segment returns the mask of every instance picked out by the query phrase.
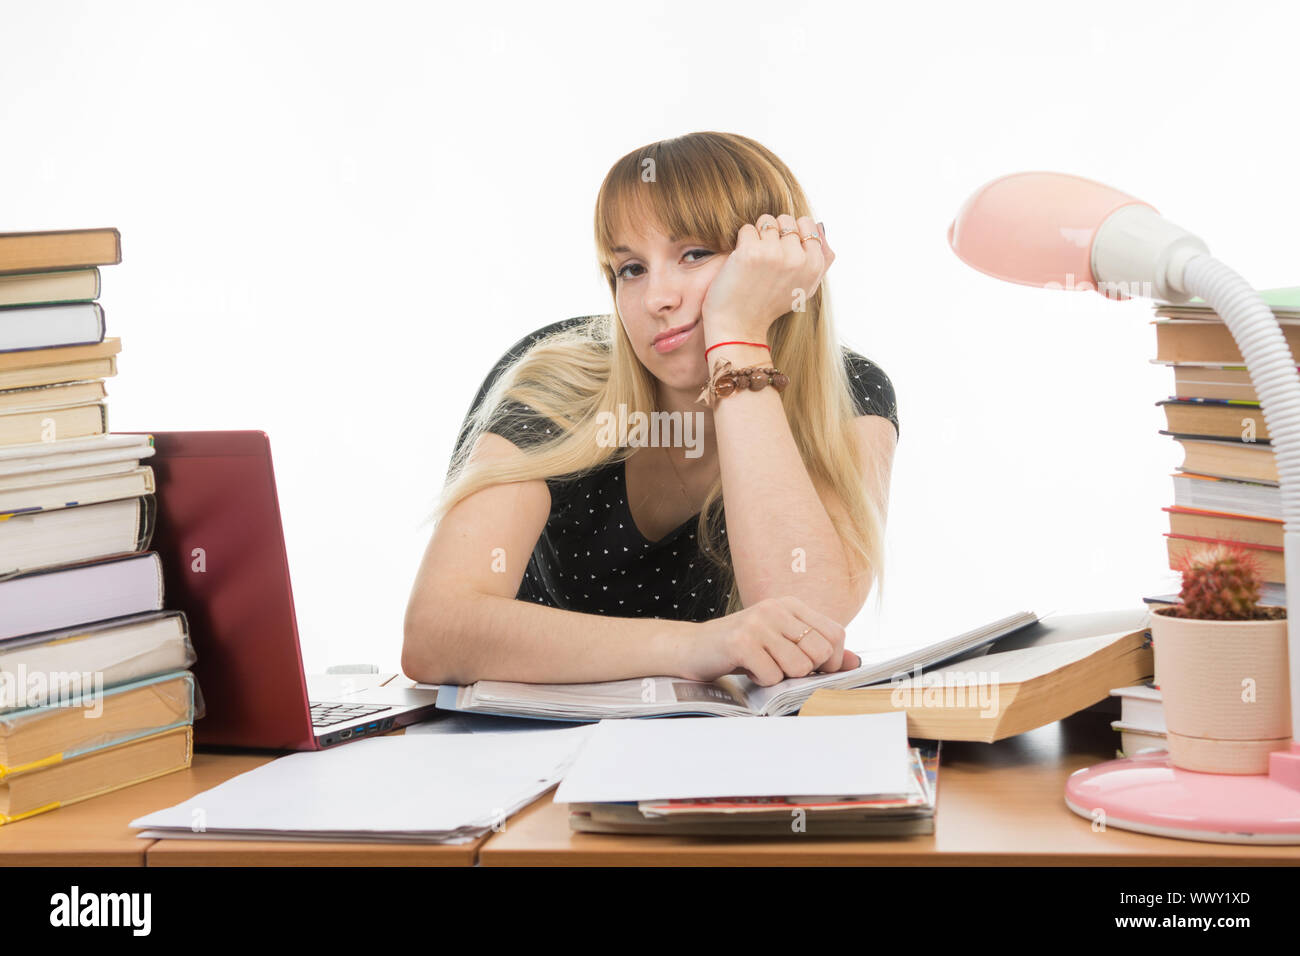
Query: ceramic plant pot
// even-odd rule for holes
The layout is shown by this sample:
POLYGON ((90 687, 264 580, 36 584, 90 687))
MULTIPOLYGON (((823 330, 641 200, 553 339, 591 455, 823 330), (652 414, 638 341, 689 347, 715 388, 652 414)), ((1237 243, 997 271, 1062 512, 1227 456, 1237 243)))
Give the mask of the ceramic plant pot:
POLYGON ((1207 773, 1254 774, 1268 773, 1268 753, 1289 748, 1291 737, 1287 645, 1287 622, 1284 608, 1260 608, 1273 618, 1241 621, 1209 621, 1168 616, 1167 609, 1156 609, 1150 617, 1155 664, 1155 681, 1161 692, 1166 721, 1169 755, 1174 767, 1207 773))

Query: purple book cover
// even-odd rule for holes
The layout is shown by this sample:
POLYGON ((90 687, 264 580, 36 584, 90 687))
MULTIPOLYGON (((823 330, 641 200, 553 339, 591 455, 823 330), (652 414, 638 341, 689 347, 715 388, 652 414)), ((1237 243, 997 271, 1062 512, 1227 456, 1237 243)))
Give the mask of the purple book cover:
POLYGON ((0 640, 89 623, 162 608, 163 590, 161 563, 155 551, 129 555, 43 569, 0 580, 0 640))

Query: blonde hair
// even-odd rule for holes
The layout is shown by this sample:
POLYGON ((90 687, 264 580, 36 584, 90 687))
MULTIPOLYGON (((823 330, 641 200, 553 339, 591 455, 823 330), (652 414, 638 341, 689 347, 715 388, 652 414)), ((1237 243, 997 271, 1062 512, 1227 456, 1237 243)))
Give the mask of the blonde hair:
MULTIPOLYGON (((595 238, 599 263, 614 298, 615 313, 588 317, 539 340, 501 371, 466 424, 432 519, 438 520, 459 501, 490 485, 579 474, 629 457, 636 448, 606 446, 596 440, 603 412, 614 413, 619 406, 649 414, 657 410, 654 378, 637 357, 618 316, 613 248, 623 230, 648 219, 670 236, 691 236, 720 252, 733 251, 739 228, 765 213, 810 216, 812 211, 797 181, 784 163, 762 145, 736 133, 697 132, 634 149, 615 163, 600 186, 595 209, 595 238), (469 461, 478 437, 509 416, 508 402, 520 402, 561 427, 558 434, 534 446, 515 463, 469 461)), ((848 519, 835 524, 855 578, 875 572, 878 601, 883 592, 885 513, 869 493, 850 427, 856 413, 830 310, 829 296, 824 280, 803 311, 785 313, 771 324, 767 337, 773 364, 791 378, 782 400, 803 463, 816 484, 837 491, 848 519)), ((728 596, 726 614, 742 609, 722 526, 722 485, 720 477, 709 490, 699 517, 696 536, 702 550, 717 567, 728 596)), ((888 480, 878 462, 871 478, 883 488, 888 480)))

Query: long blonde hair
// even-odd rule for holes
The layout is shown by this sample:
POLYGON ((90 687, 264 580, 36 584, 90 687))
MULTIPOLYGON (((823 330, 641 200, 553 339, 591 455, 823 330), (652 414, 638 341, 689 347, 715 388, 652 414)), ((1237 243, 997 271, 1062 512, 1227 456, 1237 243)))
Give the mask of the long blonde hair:
MULTIPOLYGON (((812 215, 803 192, 787 166, 761 144, 735 133, 698 132, 636 148, 613 164, 600 187, 595 208, 595 238, 599 264, 614 298, 614 313, 586 318, 539 340, 503 370, 470 417, 451 462, 447 482, 431 518, 436 521, 461 500, 490 485, 578 474, 627 458, 637 450, 596 441, 604 412, 614 414, 621 404, 629 412, 657 412, 655 380, 636 355, 618 316, 613 247, 624 227, 648 219, 670 236, 692 236, 720 253, 732 252, 740 226, 767 214, 812 215), (507 402, 520 402, 561 427, 557 435, 528 449, 528 454, 513 463, 468 461, 479 436, 504 417, 507 402)), ((856 414, 824 280, 803 311, 785 313, 771 324, 767 338, 773 365, 788 374, 790 383, 782 397, 794 441, 814 482, 838 492, 848 518, 835 526, 856 577, 875 573, 878 601, 883 592, 885 514, 867 491, 868 481, 856 452, 851 423, 856 414)), ((722 527, 722 483, 720 478, 710 487, 699 517, 696 536, 702 551, 714 562, 728 593, 727 614, 742 608, 722 527)), ((872 479, 883 487, 887 479, 878 465, 872 479)))

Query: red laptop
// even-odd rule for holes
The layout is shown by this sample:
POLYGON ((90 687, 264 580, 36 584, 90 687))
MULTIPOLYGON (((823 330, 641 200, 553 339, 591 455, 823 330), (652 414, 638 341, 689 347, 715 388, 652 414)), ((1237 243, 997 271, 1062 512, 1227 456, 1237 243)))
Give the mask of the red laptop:
POLYGON ((194 669, 206 707, 206 715, 195 723, 195 744, 283 750, 315 750, 377 734, 430 717, 438 693, 411 687, 361 687, 365 678, 305 678, 268 436, 260 431, 131 432, 152 435, 155 454, 141 462, 154 468, 158 515, 151 547, 163 560, 165 608, 185 611, 197 657, 194 669))

